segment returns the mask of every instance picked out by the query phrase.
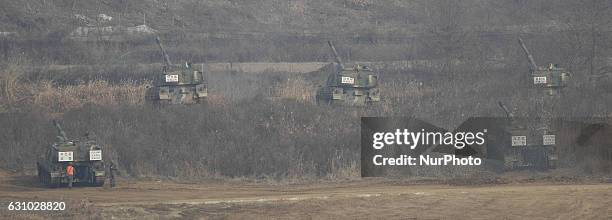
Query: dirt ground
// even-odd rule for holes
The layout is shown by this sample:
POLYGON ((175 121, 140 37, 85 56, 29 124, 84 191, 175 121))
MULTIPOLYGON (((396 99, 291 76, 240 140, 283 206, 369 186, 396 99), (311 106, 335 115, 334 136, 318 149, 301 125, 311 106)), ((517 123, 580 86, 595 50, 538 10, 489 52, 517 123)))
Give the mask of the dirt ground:
POLYGON ((46 188, 38 184, 36 177, 0 172, 0 219, 150 219, 423 219, 612 219, 612 183, 566 183, 542 182, 476 185, 420 184, 380 179, 372 179, 326 183, 287 185, 253 184, 230 182, 218 182, 185 184, 161 181, 120 180, 118 187, 110 189, 105 187, 46 188), (66 211, 8 211, 9 202, 25 202, 30 201, 66 201, 66 211))

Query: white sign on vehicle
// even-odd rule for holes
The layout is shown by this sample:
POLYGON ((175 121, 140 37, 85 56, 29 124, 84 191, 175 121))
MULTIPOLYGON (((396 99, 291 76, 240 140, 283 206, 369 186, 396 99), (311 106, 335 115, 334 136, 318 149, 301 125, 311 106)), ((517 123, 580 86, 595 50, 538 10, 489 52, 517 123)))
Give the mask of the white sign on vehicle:
POLYGON ((73 161, 73 152, 69 151, 67 152, 58 152, 58 161, 60 162, 64 162, 73 161))
POLYGON ((346 84, 354 84, 355 82, 354 83, 354 78, 350 77, 343 77, 345 76, 341 77, 341 83, 346 84))
POLYGON ((555 145, 555 135, 543 135, 543 145, 555 145))
POLYGON ((179 79, 178 75, 165 75, 165 81, 168 82, 178 82, 179 80, 179 79))
POLYGON ((89 153, 89 159, 92 161, 97 161, 102 160, 102 155, 101 150, 91 150, 89 153))
POLYGON ((546 84, 547 82, 547 78, 545 77, 533 77, 534 81, 534 84, 546 84))
POLYGON ((526 143, 526 136, 512 136, 512 146, 524 146, 528 145, 526 143))

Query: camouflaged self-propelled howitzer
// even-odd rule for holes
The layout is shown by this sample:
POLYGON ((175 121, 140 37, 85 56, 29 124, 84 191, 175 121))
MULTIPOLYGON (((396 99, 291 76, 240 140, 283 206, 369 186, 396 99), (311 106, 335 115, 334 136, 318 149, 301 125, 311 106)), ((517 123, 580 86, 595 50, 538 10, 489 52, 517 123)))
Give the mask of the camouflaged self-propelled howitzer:
POLYGON ((321 87, 317 92, 316 97, 317 104, 333 104, 353 106, 363 106, 381 101, 381 99, 378 87, 378 74, 375 74, 371 69, 366 66, 360 65, 356 65, 352 68, 345 68, 332 42, 328 40, 328 44, 335 58, 335 64, 333 70, 329 75, 325 86, 321 87))
POLYGON ((102 159, 102 147, 89 137, 82 141, 78 140, 72 140, 67 138, 65 133, 57 122, 53 122, 58 131, 58 141, 48 146, 44 154, 39 159, 37 163, 38 175, 40 182, 51 187, 56 187, 67 184, 69 180, 66 168, 70 162, 74 168, 74 174, 73 183, 86 183, 95 186, 102 186, 106 178, 105 165, 102 159))
POLYGON ((206 103, 206 99, 208 95, 207 83, 203 73, 203 68, 199 71, 193 68, 191 64, 187 62, 183 65, 173 65, 171 62, 169 57, 161 43, 159 37, 156 38, 157 43, 163 55, 164 64, 163 72, 155 77, 154 86, 146 90, 146 101, 155 104, 191 104, 206 103))
POLYGON ((499 105, 507 115, 507 120, 505 128, 508 135, 507 145, 503 145, 500 151, 503 155, 503 160, 506 170, 523 169, 535 169, 544 170, 557 168, 558 160, 558 151, 556 145, 556 135, 551 131, 549 123, 538 123, 537 119, 531 118, 518 118, 500 101, 499 105))
POLYGON ((556 64, 552 64, 552 63, 545 67, 538 67, 532 55, 529 51, 521 38, 519 37, 519 42, 528 59, 529 63, 529 67, 534 86, 539 88, 543 88, 547 90, 549 95, 556 95, 560 94, 561 89, 567 86, 570 74, 566 69, 560 67, 556 64))

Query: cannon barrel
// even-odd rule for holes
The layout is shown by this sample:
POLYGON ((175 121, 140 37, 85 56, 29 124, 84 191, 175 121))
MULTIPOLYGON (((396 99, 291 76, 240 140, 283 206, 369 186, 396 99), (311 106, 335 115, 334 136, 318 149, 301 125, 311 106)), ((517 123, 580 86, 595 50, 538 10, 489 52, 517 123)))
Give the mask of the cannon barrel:
POLYGON ((58 138, 62 141, 68 140, 67 139, 67 137, 64 131, 60 125, 56 120, 53 120, 53 123, 54 125, 57 129, 59 136, 58 134, 58 138))
POLYGON ((164 61, 166 66, 168 67, 172 66, 172 64, 169 57, 164 48, 159 37, 160 36, 156 37, 156 41, 163 55, 164 61))
POLYGON ((342 68, 344 68, 342 61, 336 50, 334 45, 333 45, 332 41, 328 41, 328 44, 334 56, 335 62, 342 68))
POLYGON ((532 72, 537 70, 537 65, 532 55, 529 51, 524 43, 524 41, 519 36, 518 40, 520 44, 528 59, 529 63, 530 66, 529 66, 532 72))
POLYGON ((503 110, 506 114, 507 118, 511 118, 510 119, 514 117, 513 113, 509 111, 509 110, 501 101, 497 103, 499 104, 499 105, 503 110))

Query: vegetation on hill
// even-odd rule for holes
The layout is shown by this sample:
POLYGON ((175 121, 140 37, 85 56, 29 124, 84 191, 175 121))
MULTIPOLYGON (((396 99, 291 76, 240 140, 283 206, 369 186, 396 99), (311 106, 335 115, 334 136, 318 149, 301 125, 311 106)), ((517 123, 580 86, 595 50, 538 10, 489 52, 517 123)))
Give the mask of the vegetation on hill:
POLYGON ((517 116, 527 116, 538 108, 538 93, 527 88, 527 61, 516 40, 522 35, 539 65, 558 63, 573 73, 571 85, 564 90, 564 98, 550 103, 560 116, 610 116, 609 89, 609 77, 611 45, 612 6, 609 1, 589 0, 496 1, 492 0, 289 0, 132 1, 122 0, 34 0, 16 1, 0 0, 0 145, 4 153, 0 157, 0 167, 21 170, 33 169, 36 156, 54 139, 50 119, 63 120, 68 134, 77 137, 84 131, 93 131, 108 148, 105 156, 116 161, 129 175, 190 177, 243 176, 301 177, 344 177, 357 175, 359 120, 360 116, 415 116, 449 130, 471 116, 503 116, 496 103, 501 100, 517 111, 517 116), (322 85, 325 71, 299 75, 271 71, 255 74, 228 71, 209 73, 209 102, 207 106, 174 106, 159 109, 143 104, 143 94, 153 75, 159 73, 161 54, 151 38, 160 34, 173 62, 294 62, 331 60, 325 41, 334 40, 342 58, 347 61, 377 61, 410 60, 424 65, 382 65, 374 69, 381 74, 380 86, 384 99, 381 105, 363 109, 334 108, 315 105, 312 99, 318 85, 322 85), (146 24, 154 33, 132 33, 126 29, 146 24), (88 37, 75 37, 74 31, 81 27, 94 31, 88 37))

